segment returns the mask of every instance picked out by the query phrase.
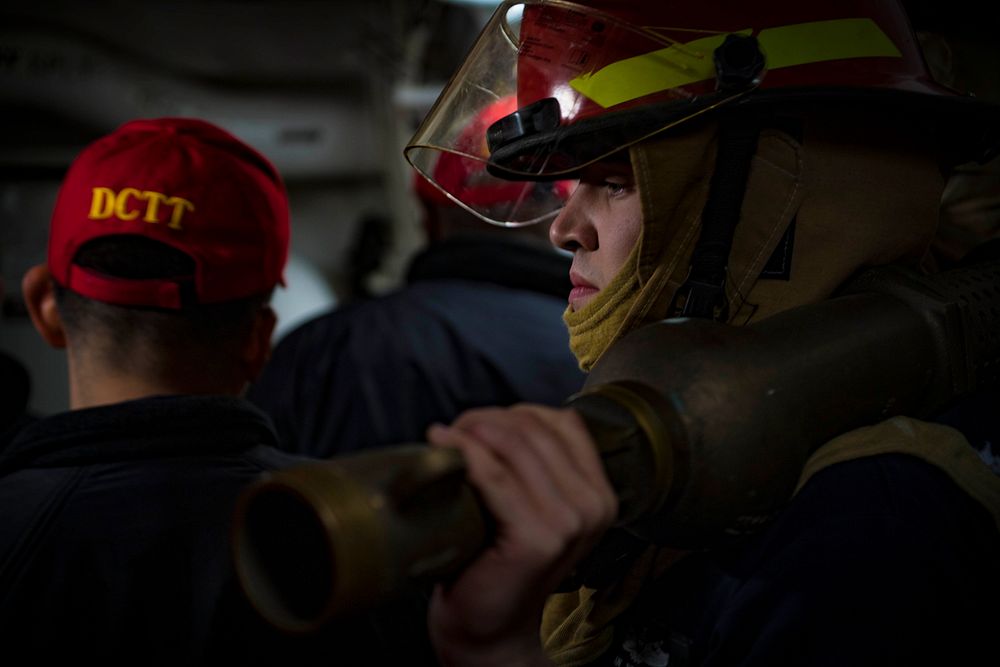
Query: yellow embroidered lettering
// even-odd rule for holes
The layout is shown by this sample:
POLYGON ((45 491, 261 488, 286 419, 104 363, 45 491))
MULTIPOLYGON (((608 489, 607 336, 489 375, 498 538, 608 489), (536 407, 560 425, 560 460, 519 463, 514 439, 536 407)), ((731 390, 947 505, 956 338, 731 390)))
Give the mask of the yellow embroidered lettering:
POLYGON ((112 216, 115 200, 115 192, 109 188, 103 187, 94 187, 92 190, 92 199, 90 212, 88 217, 91 219, 106 219, 112 216))
POLYGON ((181 230, 181 220, 185 211, 195 211, 193 203, 185 199, 176 196, 167 198, 165 203, 174 207, 170 222, 168 226, 173 229, 177 230, 181 230))
POLYGON ((141 194, 136 188, 123 188, 118 194, 115 203, 115 214, 119 219, 126 220, 133 220, 139 216, 139 211, 135 210, 131 211, 127 210, 127 202, 129 197, 141 198, 141 194))
POLYGON ((162 193, 148 190, 140 191, 136 188, 126 187, 117 192, 107 187, 93 187, 89 219, 108 219, 113 216, 125 221, 136 220, 141 214, 144 222, 155 224, 161 222, 161 205, 173 207, 168 225, 172 229, 180 231, 182 218, 186 212, 195 210, 194 204, 189 200, 175 196, 169 197, 162 193))
POLYGON ((166 196, 161 193, 147 190, 142 192, 142 196, 149 201, 144 219, 145 222, 152 223, 159 222, 158 214, 159 212, 159 205, 168 201, 166 196))

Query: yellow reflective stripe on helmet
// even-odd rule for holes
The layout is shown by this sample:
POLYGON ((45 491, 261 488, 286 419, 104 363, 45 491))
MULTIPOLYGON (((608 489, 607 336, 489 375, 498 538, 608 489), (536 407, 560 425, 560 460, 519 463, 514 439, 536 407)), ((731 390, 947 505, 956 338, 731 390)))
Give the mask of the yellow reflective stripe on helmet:
MULTIPOLYGON (((716 77, 712 53, 725 39, 726 34, 718 34, 622 60, 611 64, 594 73, 579 76, 569 82, 573 89, 605 108, 651 94, 716 77)), ((746 29, 738 34, 750 34, 752 29, 746 29)))
POLYGON ((873 20, 866 18, 821 21, 764 29, 758 36, 759 43, 766 56, 768 70, 810 63, 864 57, 901 57, 901 52, 873 20))
MULTIPOLYGON (((725 34, 719 34, 622 60, 607 66, 596 72, 579 76, 568 82, 572 88, 599 105, 606 108, 662 91, 714 78, 716 74, 711 53, 724 41, 725 34)), ((901 57, 900 51, 875 22, 867 18, 855 18, 811 22, 765 29, 757 36, 769 70, 810 63, 862 57, 901 57)), ((751 34, 753 29, 745 29, 736 34, 751 34)))

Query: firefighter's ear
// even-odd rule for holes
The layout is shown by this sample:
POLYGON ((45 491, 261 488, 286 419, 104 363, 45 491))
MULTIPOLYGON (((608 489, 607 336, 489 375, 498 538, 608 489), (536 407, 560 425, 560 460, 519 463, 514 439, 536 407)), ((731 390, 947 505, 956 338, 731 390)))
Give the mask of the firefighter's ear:
POLYGON ((27 271, 22 280, 22 291, 24 300, 31 319, 34 326, 43 339, 51 346, 55 348, 64 348, 66 344, 66 335, 55 297, 55 285, 46 264, 40 264, 33 267, 27 271))

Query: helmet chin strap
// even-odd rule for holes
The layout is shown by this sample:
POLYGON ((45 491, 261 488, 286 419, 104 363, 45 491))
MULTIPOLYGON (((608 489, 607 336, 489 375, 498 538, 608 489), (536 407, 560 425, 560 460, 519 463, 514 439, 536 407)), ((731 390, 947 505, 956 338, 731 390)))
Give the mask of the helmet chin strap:
POLYGON ((747 184, 751 162, 755 153, 760 132, 760 126, 753 114, 734 113, 720 119, 717 157, 702 218, 700 235, 693 252, 688 276, 673 297, 669 311, 671 317, 682 316, 727 321, 729 314, 729 306, 725 290, 729 256, 747 184))
MULTIPOLYGON (((674 295, 668 312, 671 317, 681 316, 727 321, 730 313, 725 290, 729 256, 747 185, 751 163, 756 151, 761 125, 754 113, 737 109, 720 112, 718 151, 707 200, 702 216, 701 232, 693 252, 689 275, 674 295)), ((748 36, 730 35, 714 54, 718 89, 738 89, 757 84, 763 71, 764 59, 756 39, 748 36)))

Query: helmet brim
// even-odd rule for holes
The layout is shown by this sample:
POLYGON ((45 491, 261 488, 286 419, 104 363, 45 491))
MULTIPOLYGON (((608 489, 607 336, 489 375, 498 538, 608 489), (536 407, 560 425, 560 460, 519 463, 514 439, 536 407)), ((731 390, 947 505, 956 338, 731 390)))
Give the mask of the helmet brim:
POLYGON ((488 165, 490 173, 501 179, 545 181, 576 178, 584 167, 647 139, 684 129, 683 125, 691 121, 713 117, 712 112, 755 114, 761 126, 767 126, 775 110, 787 116, 818 107, 828 111, 862 109, 873 119, 898 119, 922 128, 920 142, 948 165, 991 160, 1000 150, 1000 106, 969 97, 880 89, 838 88, 785 88, 754 91, 724 105, 704 100, 680 103, 676 102, 622 110, 522 137, 498 147, 491 153, 488 165))

